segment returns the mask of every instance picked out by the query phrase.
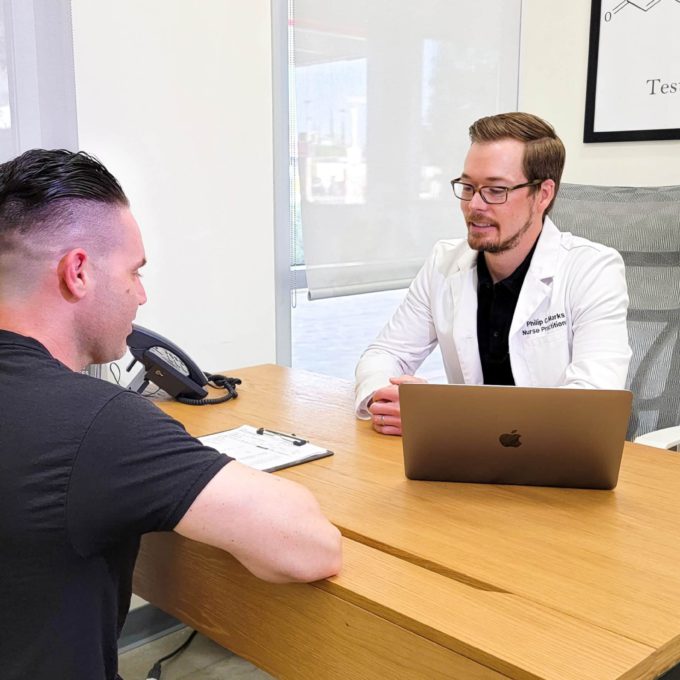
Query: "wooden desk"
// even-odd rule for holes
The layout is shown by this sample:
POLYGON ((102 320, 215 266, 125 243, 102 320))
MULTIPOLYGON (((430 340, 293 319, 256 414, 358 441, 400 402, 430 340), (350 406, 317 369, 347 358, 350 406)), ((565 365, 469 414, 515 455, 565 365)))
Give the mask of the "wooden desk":
POLYGON ((626 443, 619 485, 614 492, 418 482, 404 479, 400 439, 375 434, 368 423, 353 419, 351 383, 275 366, 261 366, 233 372, 244 380, 237 401, 201 409, 172 402, 161 406, 199 436, 245 423, 296 433, 334 450, 334 456, 277 473, 308 486, 344 536, 345 566, 340 576, 320 583, 271 586, 252 577, 227 554, 171 534, 145 537, 135 576, 135 592, 280 678, 539 678, 562 679, 653 678, 680 661, 680 543, 677 538, 680 515, 680 455, 626 443))

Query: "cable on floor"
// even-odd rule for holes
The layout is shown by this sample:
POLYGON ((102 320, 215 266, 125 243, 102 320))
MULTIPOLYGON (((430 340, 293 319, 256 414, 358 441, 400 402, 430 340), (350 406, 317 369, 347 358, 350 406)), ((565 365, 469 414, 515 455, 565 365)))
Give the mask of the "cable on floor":
POLYGON ((147 680, 160 680, 162 671, 162 664, 166 661, 182 653, 190 644, 198 632, 194 629, 187 639, 177 648, 172 652, 157 660, 152 667, 147 673, 147 680))

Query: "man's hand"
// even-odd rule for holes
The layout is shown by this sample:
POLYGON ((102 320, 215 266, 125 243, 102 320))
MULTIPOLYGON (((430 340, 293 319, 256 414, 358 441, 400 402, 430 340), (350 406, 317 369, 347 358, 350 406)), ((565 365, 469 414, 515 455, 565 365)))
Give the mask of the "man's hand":
POLYGON ((402 435, 398 386, 405 383, 427 383, 424 379, 409 375, 403 375, 396 377, 390 378, 390 385, 378 389, 373 395, 367 410, 371 413, 373 428, 380 433, 390 435, 402 435))

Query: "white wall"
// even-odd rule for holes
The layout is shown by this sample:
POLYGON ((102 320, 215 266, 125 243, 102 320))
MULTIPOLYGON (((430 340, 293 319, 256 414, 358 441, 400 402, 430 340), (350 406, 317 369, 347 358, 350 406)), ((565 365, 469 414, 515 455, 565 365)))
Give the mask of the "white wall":
POLYGON ((646 186, 680 184, 678 160, 680 153, 680 140, 667 141, 583 144, 583 133, 589 40, 590 0, 523 0, 522 35, 520 61, 520 85, 519 108, 539 115, 552 123, 565 144, 567 152, 564 180, 570 182, 610 185, 633 185, 646 186))
POLYGON ((272 154, 271 18, 269 0, 72 0, 79 139, 81 148, 98 156, 121 181, 143 232, 149 261, 144 280, 150 301, 138 313, 138 320, 182 345, 205 370, 213 371, 275 360, 272 154))

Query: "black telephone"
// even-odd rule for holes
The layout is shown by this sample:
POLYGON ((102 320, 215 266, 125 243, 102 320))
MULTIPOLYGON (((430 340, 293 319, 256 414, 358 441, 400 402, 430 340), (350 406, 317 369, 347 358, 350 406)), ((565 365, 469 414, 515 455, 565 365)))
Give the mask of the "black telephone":
POLYGON ((204 373, 189 356, 176 345, 161 335, 134 323, 133 330, 127 338, 127 344, 134 359, 125 370, 130 371, 137 361, 143 366, 127 387, 141 394, 151 381, 179 401, 194 405, 200 405, 221 403, 237 396, 236 385, 241 384, 241 380, 217 374, 204 373), (228 394, 212 399, 207 398, 208 392, 204 387, 209 384, 226 390, 228 394))

